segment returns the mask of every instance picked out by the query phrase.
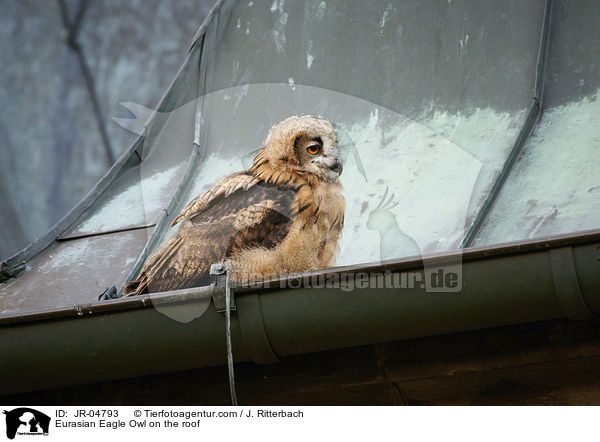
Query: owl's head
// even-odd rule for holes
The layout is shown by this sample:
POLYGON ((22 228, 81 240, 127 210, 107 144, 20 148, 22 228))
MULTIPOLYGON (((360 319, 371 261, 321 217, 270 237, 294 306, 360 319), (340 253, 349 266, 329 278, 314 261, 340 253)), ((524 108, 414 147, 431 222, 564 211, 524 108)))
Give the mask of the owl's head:
MULTIPOLYGON (((329 181, 337 180, 342 171, 342 162, 336 144, 336 135, 330 122, 324 119, 308 116, 294 116, 284 120, 271 128, 268 135, 261 153, 274 169, 305 175, 310 174, 320 180, 329 181)), ((254 163, 261 157, 260 153, 254 163)))

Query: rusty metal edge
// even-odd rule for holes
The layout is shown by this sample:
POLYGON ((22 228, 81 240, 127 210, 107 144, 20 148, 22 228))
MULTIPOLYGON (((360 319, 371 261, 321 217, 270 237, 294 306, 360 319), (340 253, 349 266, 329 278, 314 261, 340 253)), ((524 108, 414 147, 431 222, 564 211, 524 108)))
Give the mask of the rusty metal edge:
POLYGON ((42 321, 70 318, 84 318, 92 315, 96 315, 105 313, 124 312, 136 309, 143 309, 151 307, 157 303, 161 305, 180 304, 198 301, 206 301, 211 299, 213 289, 212 285, 203 287, 192 288, 132 297, 126 297, 114 299, 109 302, 104 301, 79 305, 75 305, 54 309, 47 309, 25 312, 18 315, 0 315, 0 326, 7 326, 42 321))

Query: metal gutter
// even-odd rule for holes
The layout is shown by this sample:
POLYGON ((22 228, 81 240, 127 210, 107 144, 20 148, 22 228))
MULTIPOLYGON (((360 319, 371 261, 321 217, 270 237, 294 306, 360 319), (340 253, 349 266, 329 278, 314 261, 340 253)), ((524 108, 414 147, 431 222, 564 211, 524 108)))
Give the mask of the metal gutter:
MULTIPOLYGON (((517 255, 523 255, 596 243, 600 243, 600 229, 578 233, 577 235, 560 235, 528 241, 518 241, 499 244, 489 247, 470 248, 463 251, 444 253, 422 257, 410 257, 357 265, 338 267, 304 273, 288 275, 263 281, 260 288, 248 283, 233 285, 236 297, 243 294, 263 293, 284 288, 295 289, 302 287, 303 281, 318 277, 344 273, 352 274, 378 272, 402 272, 423 269, 425 261, 429 267, 450 265, 454 263, 464 264, 475 261, 505 258, 517 255)), ((102 314, 108 312, 118 312, 150 307, 155 301, 164 304, 168 304, 210 298, 213 289, 213 285, 202 287, 118 298, 90 303, 50 309, 36 310, 4 314, 0 314, 0 327, 15 324, 102 314)), ((597 258, 600 262, 600 246, 597 258)))
MULTIPOLYGON (((416 259, 399 260, 377 264, 339 268, 287 277, 273 282, 270 289, 259 289, 247 285, 235 288, 237 310, 231 317, 233 350, 236 361, 276 362, 279 358, 291 355, 405 339, 566 317, 581 318, 600 313, 600 230, 586 233, 470 250, 416 259), (423 262, 427 267, 462 264, 463 287, 460 292, 428 292, 421 286, 376 288, 380 277, 373 273, 398 275, 402 272, 424 276, 423 262), (319 276, 343 278, 348 275, 369 284, 348 291, 342 286, 311 288, 305 283, 319 276)), ((226 361, 224 316, 218 313, 210 301, 211 287, 120 299, 63 309, 0 316, 0 395, 222 364, 226 361), (200 312, 199 318, 186 323, 170 319, 169 309, 200 312)))
POLYGON ((534 96, 527 112, 527 117, 509 154, 498 176, 462 241, 460 247, 465 248, 470 247, 476 238, 495 203, 503 186, 517 161, 527 141, 533 132, 541 117, 544 83, 544 78, 546 67, 548 49, 549 45, 553 0, 547 0, 545 6, 544 17, 536 66, 536 72, 534 86, 534 96))

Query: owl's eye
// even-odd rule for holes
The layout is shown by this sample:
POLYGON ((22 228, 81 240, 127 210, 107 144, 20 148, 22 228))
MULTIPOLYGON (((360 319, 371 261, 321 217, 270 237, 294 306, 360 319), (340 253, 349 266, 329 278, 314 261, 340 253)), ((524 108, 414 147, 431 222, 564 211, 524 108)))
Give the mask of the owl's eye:
POLYGON ((314 142, 314 141, 309 144, 308 143, 307 150, 308 154, 312 155, 316 155, 320 152, 321 148, 321 146, 318 142, 314 142))

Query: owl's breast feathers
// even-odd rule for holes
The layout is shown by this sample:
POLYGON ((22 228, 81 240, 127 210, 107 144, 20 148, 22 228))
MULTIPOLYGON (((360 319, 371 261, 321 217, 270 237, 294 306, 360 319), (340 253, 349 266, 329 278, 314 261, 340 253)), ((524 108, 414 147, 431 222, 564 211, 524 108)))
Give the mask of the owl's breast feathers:
POLYGON ((345 206, 339 183, 322 183, 305 176, 275 170, 265 161, 257 161, 252 169, 227 176, 188 204, 173 221, 172 225, 181 224, 177 236, 170 240, 148 258, 137 280, 127 283, 124 294, 140 294, 208 285, 212 281, 209 273, 210 265, 226 258, 232 259, 235 280, 262 279, 260 275, 287 273, 325 267, 334 263, 337 240, 342 229, 345 206))

